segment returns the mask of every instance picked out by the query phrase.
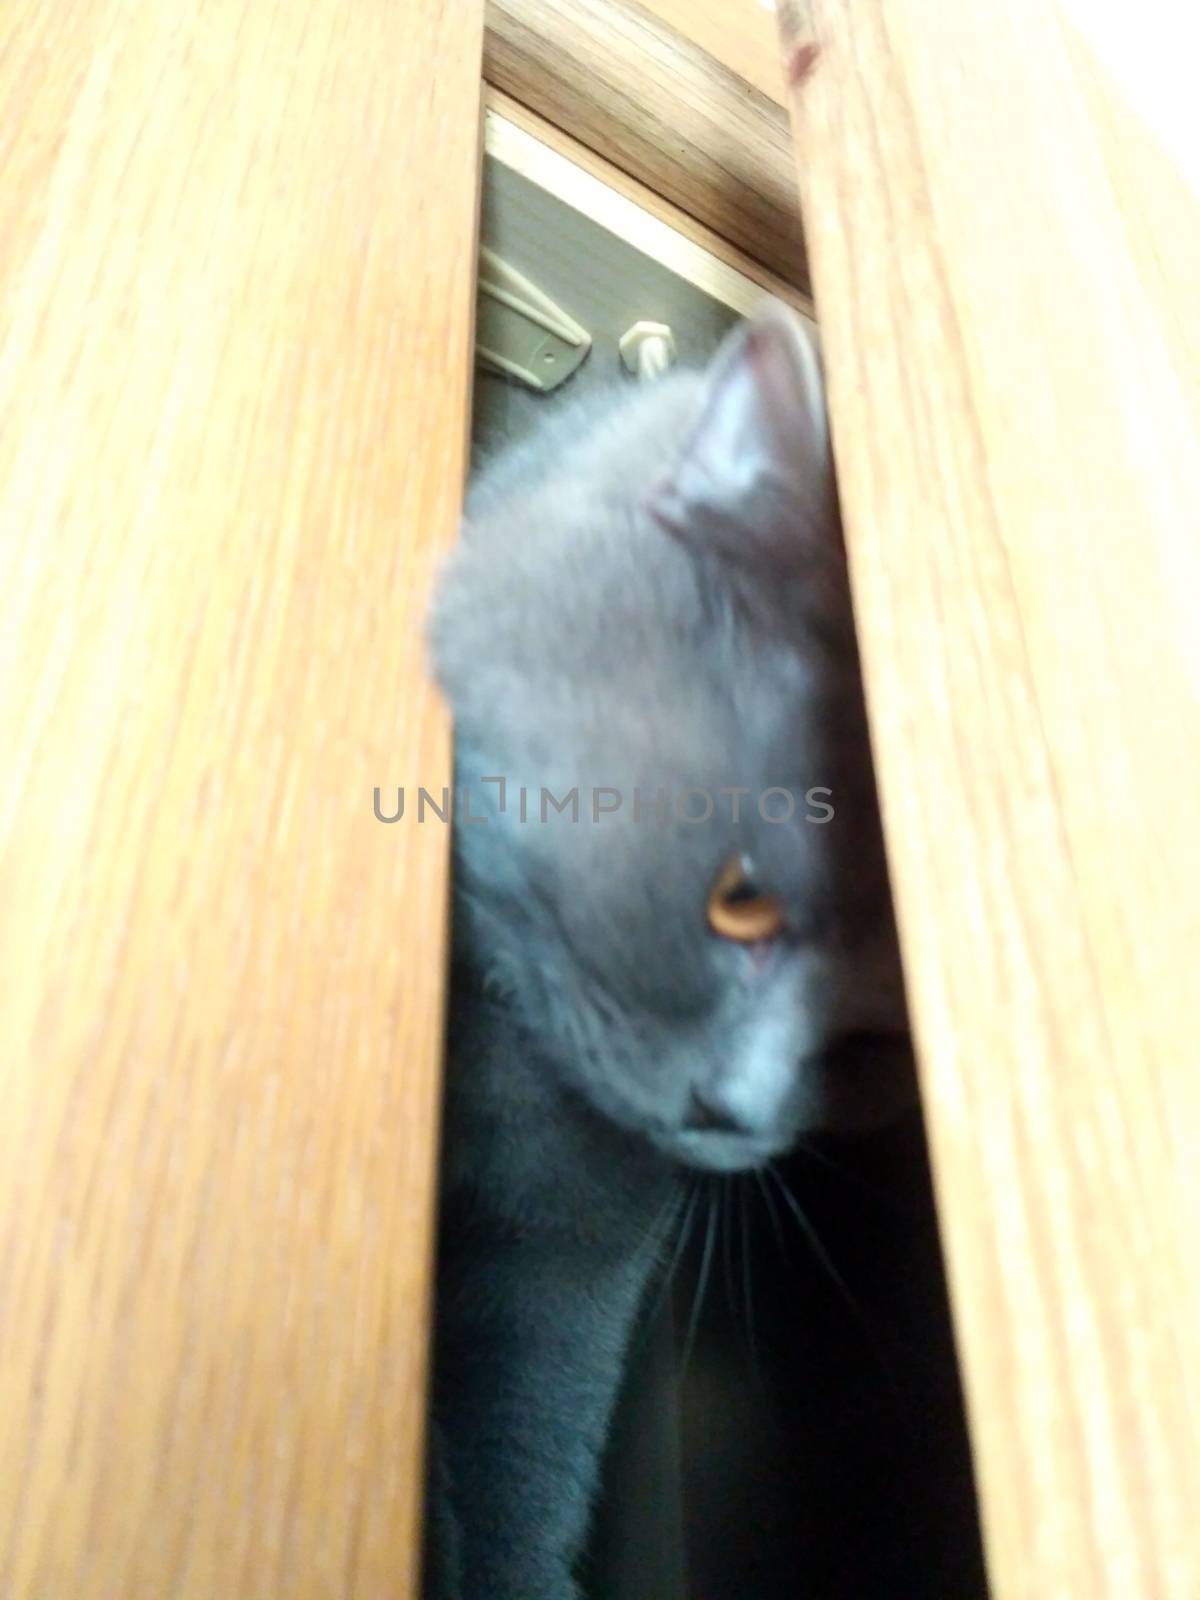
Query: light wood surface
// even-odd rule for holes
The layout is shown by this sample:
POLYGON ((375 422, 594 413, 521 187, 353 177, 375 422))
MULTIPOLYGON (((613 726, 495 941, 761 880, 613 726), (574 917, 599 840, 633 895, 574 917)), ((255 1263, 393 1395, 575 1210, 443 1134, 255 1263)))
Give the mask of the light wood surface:
POLYGON ((414 1594, 443 958, 446 830, 376 822, 372 786, 444 782, 448 758, 445 717, 424 683, 418 623, 435 550, 453 536, 464 461, 478 162, 481 16, 476 0, 179 1, 170 6, 11 0, 0 31, 0 745, 0 995, 0 1593, 8 1600, 387 1600, 414 1594))
POLYGON ((784 75, 780 58, 774 0, 638 0, 645 10, 686 38, 772 100, 782 104, 785 99, 784 75))
POLYGON ((1193 1600, 1200 1592, 1200 974, 1200 630, 1200 201, 1194 184, 1197 125, 1186 81, 1183 13, 1156 5, 1136 20, 1149 75, 1125 76, 1131 22, 1102 37, 1095 25, 1104 9, 1026 0, 935 6, 932 0, 812 0, 791 6, 787 26, 798 158, 882 791, 976 1454, 995 1600, 1193 1600))
POLYGON ((803 290, 807 289, 786 112, 780 105, 691 40, 630 0, 525 0, 487 0, 484 68, 488 81, 763 264, 777 276, 803 290))
POLYGON ((636 180, 629 177, 490 85, 486 90, 485 142, 486 152, 687 281, 743 315, 750 315, 767 294, 790 304, 811 319, 812 299, 774 276, 768 270, 636 180))

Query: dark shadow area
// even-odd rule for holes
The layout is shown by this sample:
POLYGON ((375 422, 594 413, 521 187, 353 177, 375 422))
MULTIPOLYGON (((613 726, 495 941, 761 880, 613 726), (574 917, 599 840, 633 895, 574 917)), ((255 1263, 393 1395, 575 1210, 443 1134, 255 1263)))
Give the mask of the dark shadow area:
POLYGON ((871 1600, 981 1600, 987 1593, 968 1443, 922 1126, 914 1115, 891 1130, 860 1141, 826 1142, 793 1154, 774 1177, 745 1175, 702 1188, 670 1292, 638 1337, 612 1446, 587 1577, 594 1600, 871 1600))

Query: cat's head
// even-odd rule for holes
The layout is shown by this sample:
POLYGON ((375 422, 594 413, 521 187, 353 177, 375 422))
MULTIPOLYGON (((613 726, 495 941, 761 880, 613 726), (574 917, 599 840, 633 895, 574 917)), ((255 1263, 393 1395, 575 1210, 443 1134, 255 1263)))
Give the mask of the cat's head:
POLYGON ((436 670, 456 715, 456 783, 481 821, 456 826, 456 903, 466 942, 489 982, 507 995, 567 1090, 686 1164, 728 1171, 778 1156, 803 1131, 870 1125, 912 1092, 902 984, 872 774, 817 353, 799 318, 774 307, 732 334, 706 373, 681 373, 573 412, 506 458, 473 495, 463 536, 440 583, 431 630, 436 670))

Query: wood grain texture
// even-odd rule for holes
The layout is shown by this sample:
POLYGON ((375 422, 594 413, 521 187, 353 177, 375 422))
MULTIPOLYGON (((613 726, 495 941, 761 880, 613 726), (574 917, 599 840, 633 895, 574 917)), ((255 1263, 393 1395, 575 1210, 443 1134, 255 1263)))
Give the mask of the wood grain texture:
POLYGON ((996 1600, 1193 1600, 1200 1591, 1200 1159, 1200 859, 1195 840, 1200 757, 1200 200, 1183 173, 1195 160, 1193 115, 1162 116, 1171 56, 1186 56, 1178 13, 1138 19, 1150 57, 1162 62, 1145 100, 1120 78, 1128 16, 1106 58, 1077 22, 1099 10, 1025 0, 941 6, 930 0, 810 0, 789 7, 784 46, 797 74, 793 118, 872 718, 996 1600))
POLYGON ((475 0, 314 0, 305 6, 220 0, 132 8, 118 0, 13 0, 0 31, 0 710, 5 781, 0 807, 0 1435, 0 1593, 8 1600, 390 1600, 414 1594, 443 962, 447 830, 376 822, 372 787, 446 779, 447 723, 423 678, 419 618, 435 551, 453 535, 464 467, 478 169, 481 14, 475 0))
POLYGON ((567 7, 555 0, 487 0, 484 71, 489 82, 665 198, 799 289, 807 290, 787 119, 782 107, 679 32, 629 0, 575 0, 567 7))

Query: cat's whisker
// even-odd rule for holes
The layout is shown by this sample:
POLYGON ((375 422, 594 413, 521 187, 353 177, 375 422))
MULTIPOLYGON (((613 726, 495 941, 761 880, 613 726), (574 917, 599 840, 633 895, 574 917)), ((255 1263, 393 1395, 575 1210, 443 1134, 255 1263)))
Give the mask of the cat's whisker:
POLYGON ((861 1179, 843 1163, 837 1161, 812 1140, 800 1137, 795 1140, 795 1146, 806 1158, 814 1161, 840 1176, 861 1183, 861 1179))
POLYGON ((648 1237, 656 1255, 667 1245, 687 1197, 687 1190, 682 1187, 672 1187, 658 1208, 648 1230, 648 1237))
POLYGON ((745 1179, 743 1174, 738 1187, 742 1248, 742 1266, 743 1290, 747 1333, 752 1351, 754 1347, 755 1325, 751 1280, 751 1265, 749 1212, 745 1179))
POLYGON ((707 1214, 703 1252, 693 1304, 683 1346, 679 1370, 681 1379, 686 1372, 698 1327, 704 1299, 707 1288, 715 1240, 715 1226, 716 1210, 713 1191, 706 1188, 707 1214))
POLYGON ((675 1245, 660 1284, 652 1302, 644 1317, 643 1330, 648 1330, 653 1327, 668 1298, 679 1264, 682 1259, 689 1239, 700 1192, 699 1184, 691 1180, 677 1195, 667 1233, 679 1222, 675 1245))
POLYGON ((768 1392, 759 1361, 752 1291, 751 1237, 749 1217, 748 1191, 745 1174, 738 1174, 737 1190, 740 1214, 742 1257, 742 1282, 745 1311, 745 1334, 751 1371, 760 1392, 765 1396, 768 1392))
POLYGON ((828 1254, 811 1220, 804 1211, 781 1175, 771 1163, 764 1170, 775 1181, 780 1193, 796 1220, 817 1258, 856 1316, 861 1322, 863 1313, 844 1279, 828 1254))
POLYGON ((733 1245, 732 1206, 736 1174, 727 1174, 721 1180, 721 1199, 720 1228, 722 1243, 725 1284, 731 1313, 736 1319, 737 1311, 737 1299, 733 1267, 733 1245))
POLYGON ((901 1386, 891 1357, 877 1327, 871 1321, 822 1246, 811 1221, 802 1210, 790 1188, 774 1168, 769 1168, 771 1173, 827 1272, 837 1286, 853 1317, 866 1337, 868 1351, 894 1396, 901 1394, 901 1386))
POLYGON ((790 1265, 791 1259, 774 1197, 764 1178, 762 1170, 757 1168, 753 1172, 771 1221, 772 1228, 780 1254, 785 1264, 790 1265))
POLYGON ((813 1160, 872 1198, 886 1205, 891 1205, 891 1199, 878 1183, 872 1182, 843 1162, 836 1160, 811 1140, 800 1138, 795 1141, 796 1149, 807 1159, 813 1160))

